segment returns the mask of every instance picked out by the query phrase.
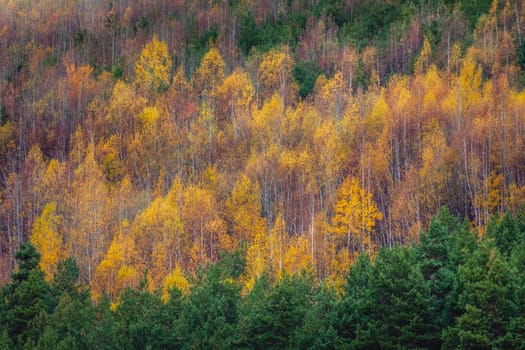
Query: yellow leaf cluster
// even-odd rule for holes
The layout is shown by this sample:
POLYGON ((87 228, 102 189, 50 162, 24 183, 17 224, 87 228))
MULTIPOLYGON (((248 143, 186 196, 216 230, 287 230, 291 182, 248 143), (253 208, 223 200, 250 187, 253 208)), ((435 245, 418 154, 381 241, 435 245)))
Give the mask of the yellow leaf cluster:
POLYGON ((168 89, 170 81, 170 75, 172 64, 168 51, 168 47, 166 43, 160 40, 155 36, 152 40, 146 44, 135 64, 135 80, 139 88, 143 89, 148 93, 156 94, 155 93, 168 89))
POLYGON ((371 193, 361 187, 358 180, 354 178, 348 177, 341 185, 337 191, 336 202, 334 208, 334 215, 332 219, 332 231, 338 235, 342 236, 346 235, 347 245, 352 251, 357 250, 363 252, 366 248, 369 252, 373 249, 374 245, 371 239, 371 235, 377 221, 382 219, 382 213, 378 210, 371 193))
POLYGON ((194 82, 197 89, 201 92, 201 96, 204 97, 213 98, 217 89, 223 82, 225 75, 224 71, 225 67, 225 63, 219 51, 216 47, 211 47, 209 51, 204 56, 201 61, 201 63, 195 73, 194 82))
POLYGON ((264 55, 258 69, 259 77, 261 84, 263 97, 267 98, 276 93, 280 94, 281 99, 285 102, 295 93, 296 87, 291 74, 294 61, 286 48, 282 48, 281 50, 273 49, 264 55))
POLYGON ((113 238, 105 256, 97 267, 96 272, 96 282, 93 287, 93 293, 95 297, 103 293, 111 297, 116 296, 123 288, 128 287, 137 286, 139 274, 137 270, 132 264, 133 255, 136 255, 135 244, 132 238, 126 231, 129 225, 125 220, 121 225, 121 229, 117 231, 113 238))
POLYGON ((162 290, 162 302, 167 303, 170 297, 170 290, 175 287, 179 289, 184 295, 188 294, 190 289, 190 285, 188 281, 185 277, 179 265, 177 265, 173 271, 165 277, 162 290))
POLYGON ((425 38, 423 44, 423 46, 414 64, 414 71, 416 74, 420 74, 425 72, 429 67, 432 51, 430 43, 427 38, 425 38))
POLYGON ((292 238, 287 250, 284 256, 283 261, 283 266, 285 271, 290 274, 297 274, 302 271, 311 270, 313 266, 312 257, 310 253, 310 247, 311 243, 309 239, 305 236, 301 235, 292 238))
POLYGON ((233 218, 233 230, 240 239, 246 242, 251 242, 258 233, 266 230, 265 224, 261 214, 261 191, 258 182, 252 180, 243 173, 233 187, 231 198, 226 202, 233 218))
POLYGON ((46 280, 50 281, 56 271, 57 264, 64 256, 62 237, 59 232, 59 228, 61 224, 61 217, 56 214, 56 203, 53 202, 46 204, 40 216, 34 221, 32 231, 30 238, 31 242, 41 254, 40 267, 45 274, 46 280))

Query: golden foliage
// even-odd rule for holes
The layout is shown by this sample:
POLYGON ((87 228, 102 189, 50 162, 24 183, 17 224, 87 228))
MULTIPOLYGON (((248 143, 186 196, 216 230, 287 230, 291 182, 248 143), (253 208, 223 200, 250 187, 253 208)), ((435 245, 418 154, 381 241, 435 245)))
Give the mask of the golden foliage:
POLYGON ((337 192, 336 202, 334 208, 334 215, 332 219, 332 231, 341 237, 346 236, 346 243, 347 247, 351 252, 358 251, 362 252, 366 250, 370 253, 376 246, 371 237, 377 220, 382 220, 382 213, 379 212, 371 194, 361 187, 357 179, 348 177, 341 185, 337 192))
POLYGON ((202 98, 214 98, 216 90, 220 87, 223 82, 225 75, 224 71, 225 67, 224 61, 219 51, 216 47, 211 47, 202 59, 200 65, 195 73, 194 82, 196 88, 200 93, 202 98))
POLYGON ((285 271, 289 274, 298 274, 302 271, 311 271, 313 267, 313 263, 312 258, 310 247, 311 247, 311 242, 306 236, 302 235, 303 236, 296 236, 291 239, 288 245, 288 248, 284 255, 283 260, 283 266, 285 271))
POLYGON ((70 222, 71 245, 79 264, 84 267, 80 273, 82 281, 92 284, 96 267, 102 259, 105 251, 111 240, 111 233, 108 215, 111 211, 112 204, 107 185, 103 173, 94 157, 94 146, 90 145, 84 160, 75 171, 72 186, 72 194, 68 200, 68 207, 70 222))
POLYGON ((175 179, 167 195, 163 197, 158 197, 153 200, 147 208, 137 215, 131 226, 131 232, 136 248, 133 260, 134 264, 141 269, 149 269, 148 280, 149 287, 153 290, 161 286, 165 276, 177 266, 185 263, 184 256, 185 248, 189 241, 184 230, 184 224, 181 218, 182 212, 182 201, 183 191, 181 183, 175 179))
POLYGON ((268 237, 268 233, 263 231, 257 234, 248 248, 246 255, 246 274, 250 280, 252 278, 256 279, 261 276, 263 272, 267 270, 268 267, 267 262, 269 246, 268 237))
POLYGON ((171 67, 172 66, 171 59, 168 52, 168 47, 166 43, 158 40, 158 39, 155 35, 152 40, 145 45, 138 60, 135 63, 135 81, 139 88, 150 94, 155 94, 165 90, 169 87, 171 67))
POLYGON ((139 277, 139 274, 135 267, 132 266, 132 259, 137 254, 135 244, 132 238, 128 233, 129 225, 125 220, 114 236, 104 257, 96 269, 96 277, 93 289, 93 295, 96 297, 104 293, 112 298, 118 295, 124 288, 129 287, 137 286, 139 277))
POLYGON ((246 174, 242 174, 234 185, 231 196, 226 203, 233 221, 233 230, 235 234, 241 241, 250 242, 261 232, 266 231, 264 219, 261 216, 261 191, 258 182, 253 182, 246 174))
POLYGON ((267 99, 274 94, 278 93, 284 105, 293 100, 296 94, 297 88, 291 74, 293 66, 295 62, 289 53, 287 47, 283 47, 281 50, 273 49, 264 55, 258 69, 259 78, 261 83, 262 93, 263 99, 267 99))
POLYGON ((162 289, 162 300, 165 304, 169 301, 170 295, 170 290, 175 287, 181 291, 181 293, 185 295, 189 293, 190 289, 190 285, 188 281, 185 277, 179 265, 177 265, 174 270, 165 277, 162 289))
MULTIPOLYGON (((241 278, 247 287, 264 272, 274 277, 312 267, 313 271, 340 289, 349 266, 362 251, 373 253, 379 243, 389 245, 418 241, 419 231, 443 204, 483 226, 494 212, 518 211, 525 201, 525 92, 519 90, 519 69, 514 29, 522 16, 512 2, 494 1, 490 12, 481 17, 471 37, 465 41, 463 19, 446 19, 455 35, 436 44, 426 37, 417 53, 421 38, 420 17, 403 32, 397 31, 387 47, 338 48, 334 24, 323 19, 310 22, 296 47, 259 48, 246 55, 236 50, 236 31, 220 33, 199 62, 203 42, 189 50, 180 15, 129 36, 137 14, 129 7, 106 35, 87 35, 86 41, 55 50, 37 38, 49 38, 48 27, 26 27, 40 33, 35 39, 8 49, 6 72, 0 82, 2 101, 0 128, 0 160, 3 177, 0 193, 1 245, 10 257, 1 256, 1 281, 8 277, 18 243, 29 238, 42 253, 41 267, 50 280, 58 260, 71 253, 78 259, 82 283, 90 284, 96 296, 105 293, 115 296, 126 286, 135 286, 146 269, 150 289, 166 288, 183 275, 218 259, 221 251, 247 246, 247 274, 241 278), (293 73, 297 60, 313 59, 322 71, 311 95, 299 100, 293 73), (181 53, 176 57, 151 31, 159 29, 181 53), (175 76, 172 62, 178 60, 175 76)), ((210 11, 196 20, 196 33, 200 36, 213 25, 232 24, 230 13, 212 4, 210 11)), ((265 2, 254 17, 261 26, 270 15, 265 2)), ((17 37, 11 27, 0 29, 3 40, 17 37)), ((272 6, 273 15, 286 15, 287 6, 272 6)), ((254 4, 241 2, 243 12, 254 4)), ((37 20, 33 12, 27 19, 37 20)))
POLYGON ((57 263, 62 259, 66 257, 62 239, 62 235, 60 231, 62 224, 62 217, 56 213, 56 203, 52 202, 47 204, 46 204, 40 216, 34 221, 30 241, 41 254, 40 267, 45 274, 46 280, 50 281, 56 271, 57 263))
POLYGON ((414 71, 416 74, 420 74, 425 73, 428 68, 429 68, 432 51, 431 45, 430 44, 427 38, 425 38, 423 42, 423 45, 418 57, 417 58, 414 64, 414 71))

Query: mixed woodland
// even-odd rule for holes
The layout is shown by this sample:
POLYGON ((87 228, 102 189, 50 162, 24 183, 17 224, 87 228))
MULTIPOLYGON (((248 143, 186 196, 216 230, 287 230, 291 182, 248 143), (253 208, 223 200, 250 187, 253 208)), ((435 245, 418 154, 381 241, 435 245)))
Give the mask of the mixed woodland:
POLYGON ((2 288, 0 348, 258 348, 519 348, 525 345, 525 28, 525 0, 212 0, 206 1, 160 0, 0 0, 0 284, 2 288))

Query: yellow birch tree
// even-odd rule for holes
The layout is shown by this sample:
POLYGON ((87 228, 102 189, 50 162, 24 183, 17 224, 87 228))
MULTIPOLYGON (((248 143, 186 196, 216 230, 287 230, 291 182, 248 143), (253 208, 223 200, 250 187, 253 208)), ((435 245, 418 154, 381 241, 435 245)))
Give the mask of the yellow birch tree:
POLYGON ((50 281, 56 271, 57 263, 64 258, 64 254, 62 237, 59 231, 62 224, 62 219, 56 212, 56 205, 55 201, 50 203, 46 204, 40 216, 34 221, 30 238, 31 243, 34 245, 41 254, 40 267, 45 274, 46 280, 50 281))

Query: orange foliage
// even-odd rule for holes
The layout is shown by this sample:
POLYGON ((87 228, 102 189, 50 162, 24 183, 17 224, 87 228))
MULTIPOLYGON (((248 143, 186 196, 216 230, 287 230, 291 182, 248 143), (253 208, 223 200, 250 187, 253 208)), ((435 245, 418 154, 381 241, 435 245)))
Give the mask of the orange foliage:
POLYGON ((524 75, 517 56, 524 8, 518 3, 495 1, 490 11, 480 18, 469 41, 464 41, 464 19, 440 17, 448 25, 440 41, 420 29, 427 19, 422 11, 406 28, 392 27, 394 34, 384 48, 370 42, 367 47, 340 46, 337 25, 326 15, 308 18, 295 46, 251 47, 249 53, 239 51, 239 13, 251 10, 259 30, 304 5, 299 1, 284 3, 241 1, 239 11, 229 11, 214 3, 162 2, 148 1, 132 6, 93 1, 6 2, 0 20, 0 35, 3 53, 0 57, 0 279, 4 281, 15 264, 16 245, 29 238, 42 253, 41 268, 49 280, 59 260, 72 253, 80 266, 81 283, 90 284, 95 295, 108 294, 113 298, 126 286, 136 286, 147 269, 148 288, 162 290, 164 302, 171 287, 188 290, 186 276, 220 257, 220 252, 246 249, 246 273, 240 278, 246 289, 264 272, 273 278, 307 269, 340 288, 351 263, 363 252, 373 253, 378 246, 417 242, 420 230, 444 204, 477 226, 486 225, 491 214, 520 210, 525 200, 525 92, 519 90, 524 75), (310 96, 299 100, 297 67, 307 59, 322 69, 310 96), (137 19, 148 19, 142 28, 137 19))

